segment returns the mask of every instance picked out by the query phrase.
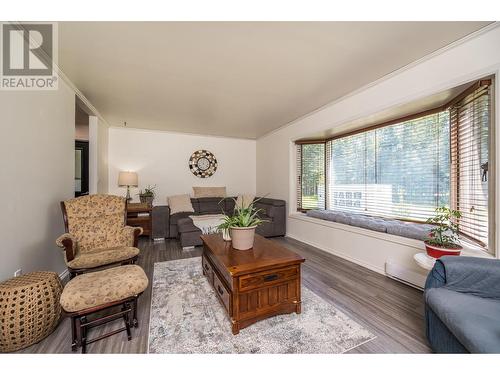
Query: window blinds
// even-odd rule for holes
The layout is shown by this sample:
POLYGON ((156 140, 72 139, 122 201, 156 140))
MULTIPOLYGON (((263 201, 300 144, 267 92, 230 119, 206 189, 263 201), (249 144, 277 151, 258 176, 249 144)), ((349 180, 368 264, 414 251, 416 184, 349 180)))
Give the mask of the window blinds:
POLYGON ((462 211, 462 217, 459 221, 461 232, 472 239, 477 241, 485 247, 489 245, 489 235, 488 224, 489 220, 488 203, 488 181, 490 177, 488 173, 490 108, 490 90, 489 81, 483 81, 474 90, 450 108, 451 141, 451 166, 452 208, 462 211))
POLYGON ((327 157, 329 161, 328 182, 329 190, 328 209, 363 213, 369 215, 418 220, 423 221, 434 214, 435 207, 449 204, 449 138, 448 111, 443 111, 400 123, 332 140, 327 157))
POLYGON ((305 144, 297 145, 297 187, 297 206, 299 210, 318 209, 325 209, 325 143, 313 143, 311 144, 305 144))

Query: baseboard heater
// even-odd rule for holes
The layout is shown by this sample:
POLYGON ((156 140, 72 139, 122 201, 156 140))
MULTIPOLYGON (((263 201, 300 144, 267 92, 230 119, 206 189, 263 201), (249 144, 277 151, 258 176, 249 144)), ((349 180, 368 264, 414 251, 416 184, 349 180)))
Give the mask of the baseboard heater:
POLYGON ((422 290, 425 284, 426 275, 420 273, 398 264, 391 261, 386 261, 385 266, 385 272, 387 276, 404 283, 408 285, 416 288, 422 290))

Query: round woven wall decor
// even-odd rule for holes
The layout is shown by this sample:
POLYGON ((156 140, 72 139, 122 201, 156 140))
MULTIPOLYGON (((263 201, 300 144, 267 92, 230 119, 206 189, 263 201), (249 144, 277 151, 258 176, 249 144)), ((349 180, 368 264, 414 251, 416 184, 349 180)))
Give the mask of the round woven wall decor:
POLYGON ((209 151, 205 150, 199 150, 194 152, 191 156, 189 160, 189 167, 192 173, 196 176, 200 178, 206 178, 212 176, 216 172, 217 168, 217 160, 214 155, 214 154, 209 151))

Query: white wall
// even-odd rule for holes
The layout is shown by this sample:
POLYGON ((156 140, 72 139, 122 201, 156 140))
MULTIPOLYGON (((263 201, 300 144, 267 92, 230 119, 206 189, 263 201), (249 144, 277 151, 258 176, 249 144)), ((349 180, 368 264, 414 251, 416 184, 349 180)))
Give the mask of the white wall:
MULTIPOLYGON (((207 136, 202 136, 169 132, 116 128, 109 128, 109 190, 110 194, 125 195, 125 188, 117 187, 118 175, 119 170, 137 171, 139 180, 139 188, 143 188, 148 185, 156 185, 157 197, 155 201, 157 205, 166 204, 166 196, 187 193, 192 195, 192 186, 226 186, 228 195, 235 195, 241 193, 255 193, 256 187, 256 141, 252 140, 207 136), (218 169, 212 177, 204 179, 194 176, 190 171, 188 165, 189 158, 193 152, 200 149, 205 149, 214 153, 218 162, 218 169)), ((136 202, 138 189, 131 189, 132 196, 136 202)))
POLYGON ((89 193, 92 194, 100 193, 104 194, 108 192, 108 134, 109 128, 105 123, 99 120, 97 116, 89 116, 89 193))
MULTIPOLYGON (((354 261, 377 271, 383 273, 385 263, 389 258, 394 259, 401 265, 421 272, 412 259, 413 254, 423 249, 423 245, 417 241, 403 241, 394 242, 394 236, 387 235, 377 236, 377 239, 366 237, 367 232, 354 230, 344 225, 327 226, 318 220, 305 219, 303 215, 295 214, 295 157, 293 145, 294 140, 350 122, 398 105, 403 104, 493 73, 498 74, 500 67, 500 28, 497 26, 463 42, 450 46, 428 58, 422 60, 300 119, 257 140, 257 194, 270 193, 271 197, 288 200, 290 213, 287 223, 287 234, 293 237, 354 261)), ((497 83, 496 108, 500 108, 497 83)), ((500 180, 500 173, 496 173, 497 185, 500 180)), ((496 132, 498 146, 500 132, 496 132)), ((500 122, 497 114, 496 128, 500 122)))
POLYGON ((72 197, 74 193, 74 151, 75 129, 75 93, 60 79, 58 91, 0 91, 0 194, 3 198, 0 220, 0 281, 12 277, 16 270, 22 268, 24 273, 36 270, 51 270, 61 273, 65 268, 62 252, 55 244, 55 239, 64 232, 63 222, 59 202, 72 197))
POLYGON ((88 138, 89 142, 89 194, 95 194, 97 193, 99 177, 98 176, 98 120, 97 116, 89 116, 89 134, 88 138))
POLYGON ((97 134, 98 138, 97 145, 97 164, 98 174, 97 189, 97 193, 104 194, 108 193, 108 186, 109 182, 108 175, 109 175, 108 158, 109 129, 110 128, 103 122, 99 120, 98 123, 98 130, 97 134))

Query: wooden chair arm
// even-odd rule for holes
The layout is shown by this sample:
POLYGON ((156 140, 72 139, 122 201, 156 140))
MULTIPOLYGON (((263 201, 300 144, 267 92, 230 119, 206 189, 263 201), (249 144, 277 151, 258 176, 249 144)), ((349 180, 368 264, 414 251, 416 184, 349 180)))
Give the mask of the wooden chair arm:
POLYGON ((134 230, 134 247, 138 247, 138 243, 139 237, 143 232, 143 228, 141 227, 135 227, 134 230))
POLYGON ((143 233, 143 228, 141 227, 137 227, 125 226, 124 229, 124 231, 128 232, 127 236, 131 236, 133 240, 133 247, 137 247, 138 245, 138 240, 139 236, 143 233))
POLYGON ((76 249, 77 241, 71 234, 67 233, 64 234, 57 238, 56 242, 57 246, 63 248, 65 252, 67 262, 68 261, 70 261, 74 259, 76 254, 76 249))

